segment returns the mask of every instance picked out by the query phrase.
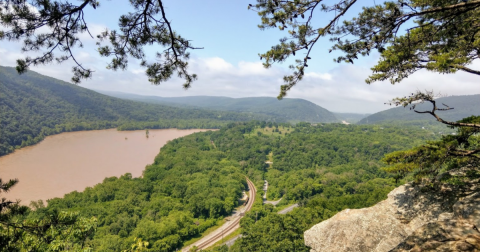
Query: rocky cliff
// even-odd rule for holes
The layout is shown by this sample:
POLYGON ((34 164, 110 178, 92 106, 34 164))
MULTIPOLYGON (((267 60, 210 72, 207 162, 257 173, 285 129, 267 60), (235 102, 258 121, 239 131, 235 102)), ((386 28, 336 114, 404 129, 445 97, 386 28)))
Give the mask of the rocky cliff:
POLYGON ((408 251, 480 251, 480 231, 476 228, 480 226, 480 189, 477 180, 466 187, 444 186, 424 187, 407 184, 399 187, 390 192, 387 199, 369 208, 357 209, 346 209, 329 219, 314 226, 305 232, 304 236, 306 245, 312 248, 310 252, 331 251, 370 251, 380 252, 389 251, 401 252, 408 251))

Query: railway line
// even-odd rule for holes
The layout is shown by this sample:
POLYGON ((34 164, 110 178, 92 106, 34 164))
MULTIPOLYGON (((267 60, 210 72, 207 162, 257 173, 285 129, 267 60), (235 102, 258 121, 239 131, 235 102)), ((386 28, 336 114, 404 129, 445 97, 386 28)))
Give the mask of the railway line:
POLYGON ((225 224, 226 226, 218 233, 209 238, 204 241, 200 240, 197 246, 195 243, 188 247, 183 249, 182 251, 186 251, 194 245, 199 249, 205 249, 214 244, 230 233, 239 228, 239 223, 244 214, 249 211, 252 207, 255 200, 255 196, 257 191, 253 183, 247 177, 246 179, 249 189, 250 196, 247 202, 246 206, 239 216, 237 217, 229 223, 225 224))

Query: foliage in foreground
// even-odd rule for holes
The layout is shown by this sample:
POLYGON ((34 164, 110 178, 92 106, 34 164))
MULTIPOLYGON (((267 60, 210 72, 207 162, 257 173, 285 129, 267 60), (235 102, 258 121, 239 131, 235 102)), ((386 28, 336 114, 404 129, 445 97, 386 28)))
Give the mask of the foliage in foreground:
POLYGON ((443 136, 441 140, 437 141, 431 141, 410 150, 391 153, 384 158, 384 162, 391 165, 384 170, 394 174, 397 179, 413 173, 414 178, 418 180, 425 178, 432 182, 438 182, 437 174, 444 173, 439 179, 444 182, 460 184, 470 181, 474 178, 480 178, 478 170, 480 163, 480 116, 471 116, 455 122, 443 119, 439 112, 449 111, 455 109, 444 103, 440 106, 435 98, 433 91, 422 92, 418 91, 407 97, 394 98, 391 102, 397 106, 410 107, 410 109, 419 114, 429 114, 439 122, 458 131, 452 135, 443 136), (430 104, 430 108, 420 107, 424 103, 430 104), (457 172, 460 168, 464 172, 457 172))
MULTIPOLYGON (((336 58, 336 62, 354 63, 358 58, 378 51, 381 56, 366 83, 388 80, 396 84, 421 69, 447 74, 459 71, 480 75, 480 71, 469 67, 478 57, 479 38, 478 33, 480 2, 476 0, 397 0, 380 3, 351 0, 338 0, 326 2, 315 0, 280 1, 276 0, 257 0, 255 5, 249 3, 248 8, 253 8, 261 18, 260 29, 274 28, 286 32, 278 44, 259 56, 265 67, 270 67, 273 63, 284 62, 290 57, 297 57, 291 68, 293 73, 284 77, 285 84, 281 86, 279 98, 284 97, 290 89, 304 77, 309 63, 315 57, 313 47, 326 36, 334 43, 330 50, 340 50, 341 54, 336 58)), ((5 28, 0 31, 0 40, 20 41, 24 52, 40 52, 17 60, 17 71, 22 74, 32 65, 49 64, 55 61, 61 63, 72 58, 74 63, 72 82, 77 83, 92 76, 93 71, 75 59, 74 48, 83 44, 80 34, 88 31, 88 18, 83 11, 89 8, 94 12, 101 8, 100 1, 86 0, 75 3, 68 1, 13 1, 0 1, 0 25, 5 28)), ((196 49, 189 40, 177 33, 168 20, 162 0, 138 0, 131 3, 130 10, 119 17, 118 29, 96 33, 99 55, 112 58, 106 68, 115 70, 127 68, 129 56, 138 59, 150 81, 156 84, 169 80, 174 73, 185 80, 184 87, 188 88, 198 76, 188 72, 189 50, 196 49), (157 54, 161 62, 149 62, 143 48, 153 44, 162 48, 157 54)))
MULTIPOLYGON (((21 206, 16 202, 9 201, 4 198, 0 204, 0 251, 12 252, 17 251, 80 251, 84 252, 93 251, 88 241, 93 235, 97 226, 97 220, 95 217, 87 218, 80 216, 78 212, 70 212, 53 210, 40 213, 31 211, 27 206, 21 206)), ((15 180, 11 180, 3 184, 0 178, 0 193, 6 193, 19 181, 15 180)), ((32 207, 39 207, 39 204, 33 204, 32 207)))
POLYGON ((480 76, 480 71, 469 67, 478 57, 478 46, 480 42, 478 32, 480 1, 440 0, 435 1, 417 0, 396 0, 379 3, 353 0, 340 0, 327 2, 314 0, 283 1, 273 0, 257 0, 255 5, 250 4, 249 8, 254 8, 261 17, 260 29, 279 29, 286 33, 286 37, 281 39, 279 44, 272 46, 270 50, 260 55, 260 59, 264 61, 264 66, 268 68, 275 63, 283 63, 290 57, 298 58, 290 67, 293 73, 284 77, 285 84, 281 86, 279 98, 286 96, 287 92, 305 76, 310 61, 316 59, 312 49, 326 36, 334 43, 329 51, 338 50, 342 53, 335 59, 336 62, 353 63, 361 56, 366 56, 377 51, 381 54, 366 83, 388 80, 393 84, 398 83, 421 69, 444 74, 450 74, 460 71, 480 76), (326 16, 331 17, 322 20, 326 16))

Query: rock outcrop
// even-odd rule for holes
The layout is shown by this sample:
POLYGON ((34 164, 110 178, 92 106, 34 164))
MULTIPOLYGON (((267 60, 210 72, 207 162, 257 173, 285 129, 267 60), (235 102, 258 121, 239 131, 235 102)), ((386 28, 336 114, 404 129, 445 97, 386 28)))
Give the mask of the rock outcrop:
POLYGON ((480 251, 480 231, 476 228, 480 226, 480 194, 477 187, 473 187, 466 190, 457 190, 447 186, 434 190, 408 184, 399 187, 390 192, 387 199, 369 208, 357 209, 347 209, 340 212, 331 218, 316 225, 304 233, 305 244, 312 248, 310 252, 333 251, 339 252, 344 251, 369 251, 381 252, 392 251, 396 252, 413 251, 480 251))

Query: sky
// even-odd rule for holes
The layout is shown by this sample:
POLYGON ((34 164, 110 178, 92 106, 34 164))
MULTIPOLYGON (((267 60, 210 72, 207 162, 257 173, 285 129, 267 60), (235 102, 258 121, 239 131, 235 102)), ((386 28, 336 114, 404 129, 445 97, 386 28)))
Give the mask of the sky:
MULTIPOLYGON (((130 60, 128 68, 124 71, 114 71, 105 69, 109 59, 99 56, 95 44, 96 40, 85 34, 80 35, 85 47, 75 50, 76 58, 86 67, 94 69, 93 78, 82 81, 79 85, 86 88, 155 96, 170 97, 204 95, 208 96, 247 97, 276 97, 283 82, 283 76, 289 74, 288 66, 293 60, 264 69, 258 55, 265 52, 287 34, 276 29, 261 31, 257 26, 261 21, 256 12, 246 9, 249 3, 255 4, 255 0, 206 0, 202 1, 186 0, 163 0, 167 17, 170 21, 174 30, 191 41, 193 45, 204 49, 190 51, 189 72, 198 74, 198 80, 192 83, 192 87, 187 90, 182 88, 183 80, 175 77, 157 86, 148 82, 145 71, 136 60, 130 60)), ((395 97, 404 96, 418 90, 433 90, 444 95, 464 95, 480 93, 480 86, 475 75, 464 73, 445 75, 423 71, 419 71, 400 83, 392 85, 388 82, 378 82, 368 85, 364 81, 371 72, 370 68, 378 61, 380 55, 374 54, 360 59, 353 64, 337 63, 332 61, 338 53, 327 53, 332 43, 326 38, 313 49, 305 77, 288 93, 287 98, 303 98, 334 112, 373 113, 391 108, 385 102, 395 97)), ((94 36, 105 29, 116 29, 119 15, 130 11, 129 1, 120 1, 104 0, 96 10, 88 6, 85 16, 90 30, 94 36)), ((17 59, 25 57, 19 42, 0 41, 0 66, 15 66, 17 59)), ((42 66, 30 67, 33 71, 66 81, 71 79, 73 62, 67 62, 60 65, 55 63, 42 66)), ((155 51, 163 51, 161 46, 146 48, 147 55, 152 55, 149 60, 154 60, 155 51)), ((328 17, 319 12, 315 21, 321 24, 328 21, 328 17)), ((480 62, 474 62, 471 68, 480 69, 480 62)), ((362 0, 361 4, 372 4, 375 0, 362 0)))

